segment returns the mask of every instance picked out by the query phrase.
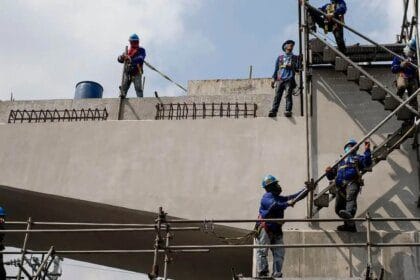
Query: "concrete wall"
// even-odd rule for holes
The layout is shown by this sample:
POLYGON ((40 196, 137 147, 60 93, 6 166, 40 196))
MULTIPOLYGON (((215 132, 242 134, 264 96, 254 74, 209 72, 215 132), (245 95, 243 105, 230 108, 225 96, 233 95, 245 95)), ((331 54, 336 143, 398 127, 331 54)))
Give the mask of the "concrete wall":
MULTIPOLYGON (((172 215, 189 219, 206 217, 221 218, 256 218, 259 199, 263 192, 259 185, 263 176, 270 173, 279 176, 286 192, 293 192, 302 186, 305 173, 305 141, 304 118, 278 119, 258 118, 246 120, 221 120, 151 121, 119 121, 74 123, 0 125, 0 184, 17 188, 145 211, 154 212, 160 204, 172 215)), ((300 213, 296 216, 302 216, 304 205, 300 205, 300 213)))
MULTIPOLYGON (((198 104, 204 102, 208 104, 224 102, 225 106, 228 102, 233 103, 237 102, 242 103, 247 103, 250 105, 257 104, 257 117, 266 117, 271 108, 274 96, 273 89, 266 94, 243 94, 217 95, 210 95, 206 96, 202 95, 192 96, 170 97, 161 97, 159 100, 155 98, 137 98, 125 99, 122 106, 123 116, 123 120, 154 120, 156 116, 156 105, 160 102, 165 104, 174 103, 186 103, 190 104, 194 102, 198 104)), ((9 118, 10 110, 52 110, 56 109, 60 110, 69 109, 95 109, 97 108, 102 110, 106 108, 109 115, 108 120, 118 120, 119 99, 80 99, 78 100, 56 100, 16 101, 12 102, 8 101, 0 101, 0 122, 7 123, 9 118)), ((296 115, 300 115, 300 96, 294 96, 294 111, 296 115)), ((283 101, 280 107, 280 113, 280 117, 285 108, 285 102, 283 101)))

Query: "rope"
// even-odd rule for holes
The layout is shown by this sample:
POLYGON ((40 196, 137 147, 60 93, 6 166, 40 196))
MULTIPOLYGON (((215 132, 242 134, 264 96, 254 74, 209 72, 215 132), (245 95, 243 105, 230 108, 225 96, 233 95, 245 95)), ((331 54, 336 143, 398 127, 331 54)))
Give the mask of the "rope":
POLYGON ((174 84, 180 88, 185 92, 187 92, 187 89, 178 83, 174 81, 168 76, 158 70, 153 66, 149 63, 145 61, 144 60, 144 64, 150 68, 152 70, 156 72, 162 76, 164 78, 174 84))
POLYGON ((215 232, 213 222, 204 220, 203 227, 202 231, 207 234, 211 234, 212 235, 218 239, 220 239, 223 243, 231 245, 241 245, 249 243, 248 241, 251 241, 255 236, 257 232, 254 230, 250 232, 245 235, 236 237, 226 237, 219 234, 215 232))

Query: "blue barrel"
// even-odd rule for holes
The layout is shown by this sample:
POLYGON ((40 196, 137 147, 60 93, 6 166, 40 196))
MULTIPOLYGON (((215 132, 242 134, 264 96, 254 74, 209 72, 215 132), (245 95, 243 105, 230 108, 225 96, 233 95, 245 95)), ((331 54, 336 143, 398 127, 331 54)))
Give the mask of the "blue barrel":
POLYGON ((74 99, 97 98, 102 98, 103 92, 103 88, 99 83, 91 81, 83 81, 78 83, 77 84, 75 90, 75 95, 74 99))

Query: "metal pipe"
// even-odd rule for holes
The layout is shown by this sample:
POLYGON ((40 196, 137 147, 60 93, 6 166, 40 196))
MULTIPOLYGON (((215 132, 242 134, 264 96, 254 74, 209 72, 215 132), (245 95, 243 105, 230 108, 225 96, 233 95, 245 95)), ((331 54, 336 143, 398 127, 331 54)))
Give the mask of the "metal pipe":
POLYGON ((404 30, 407 33, 407 28, 408 22, 407 17, 409 2, 409 0, 403 0, 404 10, 403 21, 401 29, 400 38, 401 41, 403 37, 404 39, 404 30))
POLYGON ((252 79, 253 66, 251 64, 249 67, 249 79, 252 79))
MULTIPOLYGON (((331 20, 340 25, 364 39, 369 42, 385 51, 403 60, 405 59, 400 55, 383 46, 364 35, 352 28, 345 24, 345 23, 340 21, 333 17, 331 20)), ((313 9, 317 10, 320 13, 325 17, 328 15, 322 11, 318 9, 306 2, 306 6, 313 9)), ((417 68, 417 65, 410 63, 412 65, 417 68)))
MULTIPOLYGON (((303 45, 302 47, 303 39, 302 41, 303 32, 302 15, 302 6, 298 1, 298 14, 299 20, 298 24, 299 44, 299 56, 303 61, 303 45)), ((299 84, 301 112, 301 115, 303 118, 304 114, 304 105, 303 86, 303 71, 299 71, 299 84)))
MULTIPOLYGON (((165 252, 164 267, 164 280, 167 280, 168 271, 168 267, 170 260, 169 252, 166 248, 164 251, 165 252)), ((167 226, 166 238, 165 243, 165 248, 169 247, 170 245, 170 240, 171 236, 170 232, 170 228, 171 227, 167 226)))
POLYGON ((52 256, 54 252, 54 246, 52 246, 49 250, 45 258, 41 264, 40 265, 33 278, 33 280, 35 280, 40 279, 41 273, 44 267, 47 263, 48 262, 48 258, 52 256))
MULTIPOLYGON (((418 20, 418 0, 413 0, 413 4, 414 6, 413 10, 414 14, 415 22, 413 23, 415 28, 414 33, 415 31, 414 35, 416 40, 416 47, 417 65, 418 69, 420 69, 420 46, 419 39, 418 20)), ((418 71, 418 77, 420 81, 420 71, 418 71)))
MULTIPOLYGON (((310 163, 310 142, 309 119, 309 82, 308 84, 309 76, 309 63, 308 59, 309 55, 309 35, 308 31, 307 18, 307 12, 304 5, 301 5, 300 13, 301 31, 301 37, 303 37, 303 73, 302 77, 303 81, 303 86, 306 104, 305 109, 305 118, 306 148, 306 167, 307 177, 306 181, 308 182, 311 180, 310 163)), ((307 217, 313 217, 313 191, 311 191, 309 197, 307 201, 307 217)))
MULTIPOLYGON (((59 250, 55 251, 55 255, 65 255, 86 254, 127 254, 150 253, 155 253, 155 249, 143 249, 139 250, 59 250)), ((206 253, 210 251, 207 249, 190 249, 186 250, 169 250, 173 253, 206 253)), ((36 250, 27 250, 27 253, 34 255, 40 255, 48 253, 48 251, 36 250)), ((21 251, 3 251, 2 254, 11 255, 17 255, 21 254, 21 251)), ((160 249, 159 252, 164 254, 164 249, 160 249)))
MULTIPOLYGON (((96 232, 151 232, 156 230, 153 228, 99 228, 97 229, 41 229, 19 230, 20 229, 12 230, 0 230, 0 233, 73 233, 96 232)), ((187 231, 200 230, 200 227, 181 227, 179 228, 174 228, 171 230, 178 231, 187 231)))
MULTIPOLYGON (((33 226, 42 225, 73 226, 107 226, 111 227, 115 226, 122 227, 149 227, 154 228, 156 224, 145 224, 129 223, 125 224, 121 223, 89 223, 67 222, 39 222, 33 221, 32 224, 33 226)), ((25 225, 28 223, 24 221, 6 221, 5 224, 10 225, 25 225)))
POLYGON ((151 275, 154 277, 157 277, 159 273, 158 258, 158 257, 160 250, 161 237, 160 235, 161 227, 163 220, 166 220, 165 214, 163 211, 162 207, 159 207, 158 214, 158 216, 156 220, 156 235, 154 247, 154 255, 153 262, 152 271, 151 275))
MULTIPOLYGON (((348 63, 350 64, 378 86, 379 87, 385 91, 393 97, 400 103, 404 102, 403 101, 399 96, 390 90, 378 80, 365 70, 356 63, 354 62, 343 54, 342 52, 337 49, 316 33, 312 31, 310 31, 311 34, 320 40, 326 45, 334 52, 342 58, 348 63)), ((412 107, 407 104, 406 107, 412 112, 418 116, 420 116, 420 115, 417 110, 413 109, 412 107)))
MULTIPOLYGON (((183 223, 187 224, 210 223, 254 223, 259 221, 270 222, 341 222, 344 220, 340 218, 336 218, 330 219, 324 218, 310 219, 306 218, 304 219, 225 219, 203 220, 167 220, 166 223, 171 224, 183 224, 183 223)), ((364 218, 355 218, 351 219, 348 219, 348 221, 353 221, 362 222, 367 220, 364 218)))
POLYGON ((21 257, 20 262, 21 266, 19 266, 18 274, 17 275, 17 279, 19 280, 21 279, 21 275, 26 252, 28 239, 29 239, 29 230, 31 229, 31 225, 32 219, 33 218, 29 217, 27 223, 27 227, 26 231, 27 231, 25 235, 24 240, 21 251, 21 257))
POLYGON ((344 243, 340 244, 288 244, 266 245, 253 245, 249 244, 235 245, 181 245, 169 246, 168 249, 211 249, 247 249, 270 248, 345 248, 362 247, 366 247, 366 243, 344 243))
POLYGON ((372 265, 372 253, 371 242, 372 244, 371 237, 371 223, 370 216, 369 212, 366 213, 367 227, 367 233, 366 231, 367 239, 367 253, 368 267, 371 267, 372 265))

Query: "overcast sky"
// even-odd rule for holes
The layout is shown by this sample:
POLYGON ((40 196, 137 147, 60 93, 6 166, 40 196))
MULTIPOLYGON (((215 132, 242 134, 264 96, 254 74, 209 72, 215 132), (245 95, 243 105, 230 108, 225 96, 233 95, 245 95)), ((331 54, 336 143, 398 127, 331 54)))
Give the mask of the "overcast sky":
MULTIPOLYGON (((135 31, 141 38, 141 43, 147 50, 147 60, 185 86, 188 80, 197 79, 242 78, 247 76, 249 64, 254 66, 254 76, 267 77, 272 75, 274 61, 280 50, 281 43, 288 38, 297 39, 297 0, 123 0, 113 1, 69 0, 65 1, 43 0, 1 0, 0 21, 0 100, 8 100, 12 91, 17 100, 34 99, 73 98, 75 84, 80 81, 91 80, 98 82, 104 86, 104 97, 114 97, 118 95, 122 66, 116 62, 116 56, 123 52, 128 36, 135 31)), ((348 0, 349 11, 346 22, 382 42, 394 42, 402 21, 402 0, 348 0)), ((146 70, 146 81, 145 96, 151 96, 156 89, 163 95, 179 95, 184 93, 153 72, 146 70)), ((354 43, 356 36, 347 36, 347 41, 354 43)), ((324 1, 312 0, 313 5, 319 6, 324 1)), ((132 88, 128 96, 135 96, 132 88)))
MULTIPOLYGON (((297 0, 67 0, 0 0, 0 100, 8 100, 12 91, 17 100, 34 99, 52 99, 73 98, 75 84, 80 81, 91 80, 98 82, 104 86, 104 97, 116 97, 121 79, 122 66, 116 62, 116 57, 124 51, 129 34, 138 33, 147 52, 147 61, 185 86, 188 80, 200 79, 247 78, 249 65, 253 65, 255 77, 267 77, 272 75, 275 60, 284 41, 289 38, 297 40, 297 0)), ((402 0, 347 0, 349 10, 345 20, 349 25, 381 42, 393 43, 400 30, 402 19, 402 0)), ((146 69, 146 79, 145 96, 151 96, 156 89, 162 95, 175 96, 183 93, 156 74, 146 69)), ((104 276, 103 270, 72 267, 67 269, 66 279, 129 279, 127 274, 116 275, 111 272, 104 276)), ((361 42, 356 36, 346 33, 347 43, 361 42)), ((313 0, 312 5, 319 6, 327 0, 313 0)), ((135 96, 131 88, 128 96, 135 96)))

